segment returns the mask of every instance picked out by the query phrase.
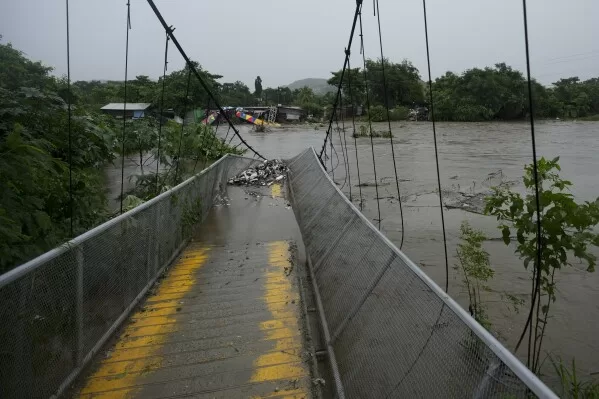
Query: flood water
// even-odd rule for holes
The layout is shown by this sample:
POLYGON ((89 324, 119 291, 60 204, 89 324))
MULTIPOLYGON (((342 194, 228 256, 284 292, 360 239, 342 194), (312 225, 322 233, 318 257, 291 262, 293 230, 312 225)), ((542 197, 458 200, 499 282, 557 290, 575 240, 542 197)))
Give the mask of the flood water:
MULTIPOLYGON (((520 191, 524 165, 532 162, 530 127, 528 123, 437 123, 437 130, 441 181, 445 204, 465 193, 480 193, 501 182, 513 182, 520 191)), ((445 266, 433 141, 432 124, 425 122, 392 123, 396 164, 400 182, 405 230, 403 251, 443 288, 445 284, 445 266)), ((511 294, 528 301, 530 294, 530 274, 514 253, 514 246, 504 246, 495 218, 462 209, 445 209, 449 265, 449 293, 467 309, 467 294, 461 277, 454 269, 457 263, 456 254, 461 222, 467 220, 474 227, 483 231, 490 239, 485 243, 495 275, 490 283, 491 291, 485 297, 494 334, 513 351, 527 315, 527 303, 516 314, 502 298, 504 294, 511 294)), ((580 378, 599 372, 599 272, 587 273, 583 264, 576 264, 562 271, 557 278, 557 301, 552 308, 543 349, 564 358, 567 364, 575 356, 580 378)), ((536 124, 537 154, 548 158, 560 156, 562 176, 573 183, 573 193, 579 201, 593 200, 599 196, 599 122, 575 122, 543 121, 536 124)), ((241 132, 249 143, 269 158, 276 157, 291 158, 312 145, 320 150, 326 128, 306 125, 285 127, 265 133, 256 133, 243 125, 241 132)), ((401 221, 389 138, 378 138, 373 141, 381 211, 381 230, 399 247, 401 240, 401 221)), ((356 147, 347 123, 346 141, 350 175, 346 178, 339 133, 335 133, 334 142, 338 158, 333 154, 334 179, 349 197, 350 186, 354 204, 360 205, 356 164, 359 163, 361 182, 375 182, 370 138, 358 138, 356 147)), ((362 187, 363 212, 376 225, 378 216, 375 187, 362 187)), ((373 125, 375 130, 387 130, 386 122, 373 125)), ((547 360, 544 371, 551 374, 551 365, 547 360)), ((518 354, 522 359, 525 355, 524 344, 518 354)))

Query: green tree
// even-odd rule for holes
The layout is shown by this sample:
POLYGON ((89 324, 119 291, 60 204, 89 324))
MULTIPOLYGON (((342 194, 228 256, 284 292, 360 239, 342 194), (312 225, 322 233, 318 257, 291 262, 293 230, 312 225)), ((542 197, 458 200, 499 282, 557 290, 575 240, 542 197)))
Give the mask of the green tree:
POLYGON ((570 191, 572 183, 559 177, 559 157, 549 161, 542 157, 538 162, 539 200, 541 208, 537 210, 534 187, 533 165, 526 165, 523 180, 527 192, 526 196, 502 186, 495 188, 493 194, 486 199, 485 213, 496 216, 506 245, 512 243, 512 237, 516 236, 515 251, 522 260, 526 270, 532 263, 531 296, 531 306, 528 320, 524 331, 529 331, 529 343, 528 365, 535 372, 540 372, 540 355, 551 306, 557 299, 556 273, 564 267, 572 266, 571 261, 574 257, 587 264, 587 272, 594 272, 597 257, 590 252, 590 247, 599 246, 599 236, 594 229, 599 222, 599 198, 592 202, 577 203, 570 191), (537 212, 541 218, 540 235, 540 252, 538 252, 537 233, 537 212))
POLYGON ((456 268, 462 273, 464 280, 463 280, 468 292, 469 302, 469 312, 484 328, 490 329, 491 323, 487 315, 487 307, 482 299, 481 291, 488 291, 487 283, 494 275, 494 271, 491 267, 488 252, 482 247, 482 243, 487 239, 481 231, 474 229, 464 220, 461 225, 460 242, 457 247, 457 253, 459 264, 456 268))
MULTIPOLYGON (((365 103, 366 96, 365 87, 362 69, 360 68, 351 68, 346 70, 342 87, 342 93, 344 97, 344 103, 348 104, 351 102, 356 105, 361 105, 365 103)), ((332 76, 327 82, 330 86, 338 87, 341 77, 341 71, 332 72, 332 76)))
MULTIPOLYGON (((158 129, 159 121, 150 116, 144 118, 125 121, 127 126, 125 130, 126 135, 125 144, 125 155, 133 154, 137 155, 138 161, 142 174, 144 174, 144 167, 149 160, 154 158, 152 151, 157 147, 158 129)), ((120 154, 122 150, 122 136, 118 135, 118 143, 117 150, 120 154)))
POLYGON ((415 104, 423 104, 425 101, 424 96, 424 92, 418 69, 408 60, 404 60, 400 63, 393 63, 386 59, 384 61, 384 66, 385 74, 383 79, 383 65, 380 59, 376 61, 368 59, 366 62, 368 81, 368 86, 371 93, 371 104, 385 105, 385 94, 387 94, 389 107, 393 108, 400 105, 407 106, 412 106, 415 104), (387 93, 385 93, 385 84, 386 82, 387 93))
POLYGON ((298 105, 315 102, 315 95, 312 89, 306 86, 303 87, 299 89, 298 89, 295 100, 298 105))
MULTIPOLYGON (((130 195, 129 201, 136 204, 142 203, 137 199, 145 201, 166 190, 178 184, 198 170, 198 168, 205 167, 208 163, 218 159, 228 153, 239 155, 245 153, 244 149, 232 147, 216 136, 213 127, 201 124, 196 124, 184 126, 169 120, 163 127, 160 152, 160 159, 161 169, 157 174, 153 171, 136 176, 136 184, 130 195)), ((151 150, 152 156, 157 156, 157 148, 155 145, 151 150)))
MULTIPOLYGON (((172 109, 176 115, 183 115, 184 111, 196 108, 200 108, 204 109, 208 103, 209 96, 192 72, 191 76, 189 94, 187 98, 185 98, 189 73, 189 68, 187 65, 180 70, 174 71, 167 75, 165 79, 164 110, 172 109)), ((195 68, 206 84, 213 93, 219 93, 221 84, 216 81, 223 76, 210 73, 202 68, 199 63, 192 61, 195 68)), ((158 106, 162 94, 162 76, 155 86, 153 105, 158 106)))
POLYGON ((240 106, 251 105, 253 102, 253 97, 248 87, 241 81, 237 81, 233 83, 223 83, 220 87, 220 91, 219 95, 223 105, 232 106, 240 106))
POLYGON ((476 121, 496 119, 511 119, 523 117, 528 111, 527 91, 526 82, 521 72, 515 70, 503 63, 497 63, 494 68, 474 68, 466 71, 460 75, 448 72, 443 76, 436 79, 433 85, 433 92, 435 100, 435 113, 438 118, 444 120, 467 121, 476 121))
POLYGON ((36 88, 40 90, 56 90, 56 82, 49 74, 53 68, 42 65, 40 62, 33 62, 25 58, 22 52, 12 47, 11 43, 5 44, 0 43, 0 87, 9 90, 17 90, 23 87, 27 87, 36 88))
POLYGON ((157 103, 158 100, 157 95, 157 82, 151 80, 148 76, 144 75, 138 75, 135 79, 128 83, 127 94, 127 98, 128 102, 137 103, 157 103))

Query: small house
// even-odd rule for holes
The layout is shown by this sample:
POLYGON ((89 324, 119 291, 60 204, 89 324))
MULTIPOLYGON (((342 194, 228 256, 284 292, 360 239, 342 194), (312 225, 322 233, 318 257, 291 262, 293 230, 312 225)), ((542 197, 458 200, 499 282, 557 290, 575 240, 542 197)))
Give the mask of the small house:
POLYGON ((279 105, 276 120, 281 123, 293 121, 299 121, 304 120, 307 116, 306 111, 300 107, 290 106, 285 106, 279 105))
MULTIPOLYGON (((134 119, 143 118, 148 113, 151 103, 127 103, 125 111, 125 119, 134 119)), ((125 103, 109 103, 101 108, 101 111, 112 116, 116 118, 123 119, 123 112, 125 107, 125 103)))

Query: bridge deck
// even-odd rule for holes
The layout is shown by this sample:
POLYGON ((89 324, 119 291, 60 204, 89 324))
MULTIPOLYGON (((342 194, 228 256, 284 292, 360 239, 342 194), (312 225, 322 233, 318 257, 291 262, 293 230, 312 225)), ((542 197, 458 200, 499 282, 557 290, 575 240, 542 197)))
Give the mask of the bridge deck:
POLYGON ((194 238, 138 310, 133 313, 108 350, 99 354, 87 375, 74 390, 76 398, 123 398, 208 397, 212 398, 251 397, 275 397, 304 398, 311 396, 311 382, 308 355, 305 349, 299 294, 294 266, 300 234, 291 209, 287 209, 280 186, 275 185, 268 188, 261 188, 261 196, 248 195, 240 188, 229 188, 229 203, 214 208, 194 238))

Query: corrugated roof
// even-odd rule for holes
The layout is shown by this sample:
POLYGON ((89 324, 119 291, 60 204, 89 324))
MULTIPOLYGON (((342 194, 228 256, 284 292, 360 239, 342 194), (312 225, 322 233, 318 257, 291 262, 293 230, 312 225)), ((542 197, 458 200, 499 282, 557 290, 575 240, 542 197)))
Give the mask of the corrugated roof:
MULTIPOLYGON (((151 106, 151 103, 127 103, 126 106, 126 110, 131 111, 140 111, 145 110, 151 106)), ((122 111, 124 107, 125 103, 109 103, 101 108, 101 110, 118 110, 122 111)))

